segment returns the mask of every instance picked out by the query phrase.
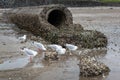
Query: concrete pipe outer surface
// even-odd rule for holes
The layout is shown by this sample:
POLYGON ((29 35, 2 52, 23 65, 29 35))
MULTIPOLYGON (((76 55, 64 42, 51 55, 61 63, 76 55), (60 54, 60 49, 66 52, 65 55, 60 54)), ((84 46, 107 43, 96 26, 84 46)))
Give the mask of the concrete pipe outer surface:
POLYGON ((40 22, 43 21, 46 23, 50 24, 56 27, 59 27, 67 25, 68 27, 69 24, 73 24, 73 18, 71 12, 63 5, 57 4, 59 5, 46 5, 42 6, 30 7, 22 7, 15 9, 11 10, 10 13, 13 14, 20 15, 25 14, 23 15, 27 14, 25 15, 32 15, 30 16, 35 15, 36 15, 40 18, 40 22))
POLYGON ((60 27, 67 25, 67 26, 71 24, 73 24, 73 18, 71 12, 63 5, 52 5, 48 6, 44 7, 44 8, 40 14, 42 18, 43 19, 54 26, 59 28, 60 27))
POLYGON ((49 35, 51 32, 53 35, 59 32, 59 29, 63 27, 63 26, 65 27, 69 27, 70 24, 73 24, 73 20, 71 12, 63 5, 58 4, 56 5, 46 5, 42 6, 28 7, 21 7, 19 8, 13 9, 10 11, 8 13, 9 17, 8 15, 10 21, 18 26, 19 28, 24 29, 31 32, 36 35, 40 35, 41 37, 46 38, 48 34, 49 35))

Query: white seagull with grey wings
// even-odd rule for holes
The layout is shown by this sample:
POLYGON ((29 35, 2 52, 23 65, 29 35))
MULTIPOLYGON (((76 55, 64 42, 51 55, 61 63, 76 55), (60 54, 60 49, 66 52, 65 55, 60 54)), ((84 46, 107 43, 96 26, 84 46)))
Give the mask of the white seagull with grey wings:
POLYGON ((52 44, 47 46, 54 50, 59 54, 65 54, 66 50, 65 48, 62 48, 62 46, 56 44, 52 44))
POLYGON ((43 44, 38 42, 32 42, 33 45, 40 51, 46 51, 47 50, 43 44))
POLYGON ((30 57, 30 63, 32 60, 32 58, 38 54, 38 52, 27 48, 24 48, 20 50, 23 51, 26 55, 30 57))
POLYGON ((27 37, 27 35, 22 35, 24 36, 18 37, 18 38, 21 43, 26 41, 27 37))
POLYGON ((72 44, 67 44, 65 45, 68 50, 70 51, 70 55, 72 55, 71 52, 77 50, 78 48, 79 47, 72 44))

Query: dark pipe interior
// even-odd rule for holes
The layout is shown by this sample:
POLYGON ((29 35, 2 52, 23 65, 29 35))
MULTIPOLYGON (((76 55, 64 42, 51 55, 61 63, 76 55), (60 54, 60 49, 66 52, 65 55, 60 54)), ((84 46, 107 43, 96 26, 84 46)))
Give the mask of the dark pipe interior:
POLYGON ((50 12, 48 16, 48 22, 53 25, 57 27, 64 23, 65 21, 65 17, 66 19, 64 12, 63 12, 59 10, 54 10, 50 12))

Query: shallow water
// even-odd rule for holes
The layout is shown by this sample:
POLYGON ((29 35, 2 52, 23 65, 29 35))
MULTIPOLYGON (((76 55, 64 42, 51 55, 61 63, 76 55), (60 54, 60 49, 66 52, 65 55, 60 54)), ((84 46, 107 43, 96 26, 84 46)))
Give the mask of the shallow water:
MULTIPOLYGON (((99 59, 99 60, 107 65, 110 69, 111 70, 109 74, 104 80, 119 80, 120 76, 120 43, 119 45, 120 41, 120 16, 119 11, 120 13, 120 7, 118 7, 114 9, 114 7, 112 10, 105 8, 107 9, 101 8, 98 9, 94 8, 86 8, 90 10, 87 10, 83 9, 85 8, 77 9, 78 12, 73 13, 75 17, 74 18, 74 22, 76 23, 80 23, 83 27, 84 25, 84 29, 95 30, 99 31, 103 33, 107 36, 108 40, 107 50, 107 54, 103 56, 100 58, 99 59), (75 15, 76 14, 78 15, 75 15), (77 16, 79 17, 76 17, 77 16)), ((99 80, 103 80, 101 79, 87 78, 83 78, 81 79, 81 78, 80 76, 80 80, 99 80)), ((74 10, 75 12, 75 9, 74 10)))
POLYGON ((113 26, 110 27, 114 29, 110 32, 113 34, 109 35, 105 34, 109 37, 108 48, 107 54, 104 58, 103 56, 103 59, 100 60, 102 61, 108 65, 111 70, 111 73, 110 71, 109 75, 106 80, 111 80, 116 79, 114 80, 119 80, 120 76, 119 77, 120 73, 120 43, 119 45, 120 41, 120 34, 119 36, 120 32, 120 28, 115 29, 115 27, 113 26))
POLYGON ((108 43, 107 50, 108 48, 107 53, 105 56, 106 57, 101 58, 101 61, 105 63, 111 70, 107 78, 105 79, 107 80, 111 80, 116 79, 114 80, 119 80, 120 76, 119 77, 120 73, 120 61, 119 63, 120 57, 120 43, 119 45, 120 41, 120 34, 119 36, 120 32, 120 28, 117 26, 110 25, 109 27, 109 25, 104 29, 106 30, 100 30, 100 29, 98 30, 104 33, 105 33, 106 37, 107 35, 108 41, 108 43))
POLYGON ((45 66, 41 63, 42 64, 38 63, 35 63, 33 66, 33 68, 43 68, 45 66))
POLYGON ((15 26, 14 24, 8 23, 9 24, 4 23, 0 23, 0 28, 9 28, 15 26))
POLYGON ((28 67, 37 68, 43 68, 44 66, 41 61, 41 63, 39 62, 40 63, 33 62, 33 64, 30 62, 29 57, 21 57, 23 58, 10 59, 6 61, 4 61, 4 62, 0 64, 0 71, 2 71, 7 70, 5 71, 10 70, 18 69, 23 68, 24 68, 29 64, 31 63, 32 65, 28 67))
POLYGON ((19 58, 5 61, 4 62, 0 64, 0 71, 5 70, 11 70, 20 68, 24 68, 29 62, 29 57, 25 57, 23 58, 19 58))
POLYGON ((79 66, 77 65, 79 62, 79 61, 76 57, 72 57, 68 56, 70 57, 64 57, 66 58, 59 60, 61 61, 58 61, 50 65, 49 66, 48 70, 47 70, 44 72, 39 74, 39 76, 38 76, 33 80, 76 80, 74 79, 79 80, 79 66))

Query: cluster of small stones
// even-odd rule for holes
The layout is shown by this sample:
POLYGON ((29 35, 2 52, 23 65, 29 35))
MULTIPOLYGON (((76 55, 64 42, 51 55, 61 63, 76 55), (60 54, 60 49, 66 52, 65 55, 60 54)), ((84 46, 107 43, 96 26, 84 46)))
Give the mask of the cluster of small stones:
POLYGON ((45 56, 44 59, 49 61, 58 60, 59 58, 58 59, 58 54, 56 52, 50 51, 52 52, 45 52, 45 56))
POLYGON ((79 63, 80 71, 80 76, 88 77, 92 77, 96 76, 101 75, 110 71, 110 69, 103 63, 97 61, 94 57, 92 58, 89 56, 81 56, 80 59, 80 65, 79 63))
MULTIPOLYGON (((84 30, 81 28, 82 29, 78 31, 71 28, 71 29, 66 30, 64 29, 60 30, 60 33, 56 35, 52 36, 54 35, 50 36, 53 38, 49 41, 51 41, 51 43, 57 43, 55 44, 65 45, 63 44, 68 43, 76 45, 79 47, 80 46, 83 48, 91 48, 106 47, 107 45, 107 40, 106 36, 102 33, 97 31, 89 30, 84 30)), ((76 25, 71 26, 74 28, 76 25)))

